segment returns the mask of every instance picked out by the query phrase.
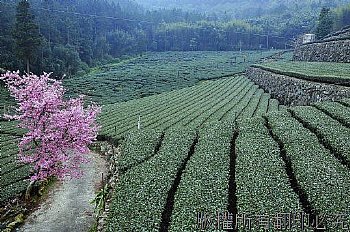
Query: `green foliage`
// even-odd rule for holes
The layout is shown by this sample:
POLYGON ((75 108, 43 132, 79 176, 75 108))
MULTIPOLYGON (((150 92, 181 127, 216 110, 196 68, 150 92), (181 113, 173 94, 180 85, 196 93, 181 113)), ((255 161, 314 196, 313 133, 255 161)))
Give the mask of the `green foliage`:
POLYGON ((259 105, 260 99, 261 99, 264 92, 264 90, 260 89, 258 89, 254 94, 251 99, 246 106, 242 112, 238 117, 238 119, 243 119, 251 117, 253 117, 255 112, 257 109, 259 105))
MULTIPOLYGON (((32 167, 28 165, 22 165, 17 162, 17 152, 18 154, 17 140, 14 140, 14 144, 10 144, 5 142, 0 142, 0 162, 1 166, 0 171, 0 186, 1 190, 0 201, 0 205, 2 205, 8 200, 12 198, 25 192, 27 187, 29 183, 29 177, 32 171, 32 167)), ((1 137, 10 139, 10 137, 2 133, 1 137)))
MULTIPOLYGON (((237 210, 239 214, 246 214, 247 217, 254 217, 254 215, 274 215, 285 212, 299 212, 301 208, 298 197, 295 192, 291 189, 288 177, 285 168, 285 164, 280 156, 280 151, 278 145, 270 135, 266 126, 264 118, 258 117, 246 119, 239 122, 238 127, 239 133, 236 142, 236 157, 235 173, 237 204, 237 210)), ((258 228, 253 225, 252 231, 258 231, 258 228)))
POLYGON ((0 115, 2 115, 8 111, 10 106, 13 105, 14 105, 15 102, 13 98, 11 97, 9 92, 5 86, 1 85, 1 82, 0 84, 0 115))
POLYGON ((311 106, 305 106, 303 107, 298 107, 292 108, 292 110, 298 118, 315 131, 332 150, 336 152, 343 157, 350 163, 350 149, 349 151, 350 143, 350 138, 349 140, 350 133, 350 129, 345 127, 340 123, 336 120, 333 119, 324 113, 311 106))
POLYGON ((316 37, 317 39, 321 39, 330 33, 331 33, 333 25, 333 20, 330 9, 328 8, 323 7, 320 14, 316 30, 316 37))
POLYGON ((333 10, 332 12, 334 16, 334 20, 333 31, 341 30, 341 29, 349 26, 350 24, 350 4, 346 4, 344 5, 343 5, 334 9, 333 10))
POLYGON ((258 64, 253 65, 253 67, 256 67, 279 74, 285 75, 293 77, 307 80, 314 81, 350 86, 350 68, 348 64, 344 63, 322 62, 311 62, 289 61, 280 61, 276 62, 269 62, 258 64))
POLYGON ((279 109, 279 104, 278 100, 274 99, 270 99, 269 102, 268 108, 268 112, 278 111, 279 109))
POLYGON ((105 207, 105 205, 108 193, 108 184, 105 184, 98 192, 95 197, 90 203, 93 204, 95 204, 95 213, 97 216, 97 217, 104 211, 105 207))
MULTIPOLYGON (((68 89, 68 95, 83 94, 90 96, 92 100, 101 104, 105 104, 121 102, 179 89, 194 85, 204 80, 217 79, 225 76, 244 71, 250 65, 259 61, 260 59, 276 53, 276 51, 245 51, 243 52, 178 52, 148 53, 144 55, 116 63, 105 65, 87 75, 78 78, 65 79, 64 84, 68 89)), ((60 64, 58 60, 55 65, 60 64)))
POLYGON ((127 102, 105 106, 99 120, 102 126, 100 134, 121 137, 129 131, 136 129, 139 116, 141 116, 141 127, 144 129, 150 129, 165 130, 185 126, 192 128, 197 128, 202 127, 211 122, 221 120, 233 121, 236 117, 243 118, 252 116, 258 107, 259 109, 257 113, 260 114, 267 111, 267 104, 270 96, 265 94, 260 106, 259 102, 264 91, 243 77, 236 76, 215 81, 208 81, 192 87, 127 102))
POLYGON ((8 200, 25 192, 29 184, 29 180, 22 180, 8 185, 4 187, 3 186, 1 190, 0 201, 0 205, 7 201, 8 200))
POLYGON ((163 210, 166 203, 167 195, 173 183, 178 171, 182 166, 187 157, 191 146, 195 138, 195 133, 184 129, 180 131, 172 131, 165 134, 165 138, 161 147, 157 155, 143 163, 136 166, 121 176, 113 197, 107 224, 107 231, 140 231, 144 230, 149 231, 159 229, 163 210))
POLYGON ((34 56, 41 43, 41 36, 39 32, 39 28, 38 27, 34 20, 34 15, 30 11, 30 6, 29 2, 25 0, 21 0, 18 4, 16 17, 16 21, 14 33, 14 38, 16 42, 16 50, 19 57, 27 62, 27 73, 29 73, 29 62, 34 56))
POLYGON ((67 45, 66 46, 62 45, 55 45, 50 52, 52 57, 52 60, 50 60, 52 68, 52 72, 59 77, 66 75, 70 76, 77 73, 81 70, 82 65, 83 65, 78 53, 75 49, 74 47, 67 45))
POLYGON ((174 207, 171 219, 171 225, 168 231, 196 231, 197 222, 196 219, 196 213, 207 213, 215 215, 218 211, 223 213, 227 211, 228 199, 228 191, 230 156, 230 142, 233 136, 233 125, 219 122, 212 125, 201 130, 199 134, 199 140, 195 148, 195 152, 188 163, 186 167, 185 171, 181 177, 181 181, 176 192, 174 202, 174 207))
MULTIPOLYGON (((269 32, 269 48, 284 48, 289 39, 312 29, 315 23, 315 18, 320 4, 310 3, 287 4, 274 2, 267 12, 261 8, 254 8, 249 14, 259 14, 252 20, 243 20, 247 11, 241 11, 235 12, 241 16, 231 17, 228 12, 224 17, 220 17, 192 12, 191 13, 176 9, 166 10, 145 11, 133 2, 128 0, 118 1, 103 1, 87 0, 65 1, 61 2, 34 0, 30 1, 32 8, 32 15, 36 17, 36 23, 40 28, 42 36, 41 44, 31 57, 36 57, 31 62, 32 72, 40 73, 44 70, 58 76, 64 73, 68 75, 80 75, 86 72, 87 66, 91 67, 108 62, 112 59, 125 55, 136 54, 147 51, 170 51, 222 50, 257 49, 268 47, 266 36, 269 32), (101 16, 93 18, 87 15, 96 15, 101 16), (114 18, 124 18, 128 20, 118 20, 114 18), (265 15, 268 11, 271 15, 265 15), (69 61, 73 59, 73 63, 69 61)), ((0 4, 3 13, 0 17, 0 24, 2 55, 0 59, 3 68, 11 70, 23 70, 23 66, 14 55, 15 40, 11 33, 15 23, 14 1, 7 1, 0 4)), ((248 6, 245 2, 241 4, 248 6)))
POLYGON ((329 114, 334 118, 345 125, 349 128, 350 128, 350 108, 343 105, 337 102, 321 102, 319 103, 315 103, 314 106, 315 106, 319 109, 329 114))
MULTIPOLYGON (((1 191, 0 198, 0 205, 4 205, 8 200, 20 195, 25 192, 29 183, 29 176, 31 175, 32 167, 28 165, 21 164, 17 161, 18 147, 19 137, 7 134, 0 130, 0 186, 1 191)), ((4 122, 0 122, 0 129, 1 130, 4 122)))
POLYGON ((21 136, 24 134, 25 130, 21 128, 18 127, 18 122, 16 121, 0 121, 0 134, 2 133, 14 135, 21 136))
POLYGON ((350 107, 350 98, 348 98, 340 100, 340 102, 349 107, 350 107))
POLYGON ((160 145, 161 141, 162 135, 161 133, 153 130, 143 130, 139 131, 129 132, 125 137, 123 142, 122 149, 122 154, 117 161, 119 170, 122 174, 129 169, 145 160, 155 154, 157 145, 160 145))
POLYGON ((347 212, 350 199, 348 193, 350 190, 350 178, 348 170, 326 149, 320 144, 316 135, 307 129, 295 119, 285 112, 268 115, 268 120, 273 132, 283 144, 287 156, 291 163, 292 168, 296 178, 301 188, 307 195, 309 200, 317 212, 312 213, 332 215, 341 212, 347 212))

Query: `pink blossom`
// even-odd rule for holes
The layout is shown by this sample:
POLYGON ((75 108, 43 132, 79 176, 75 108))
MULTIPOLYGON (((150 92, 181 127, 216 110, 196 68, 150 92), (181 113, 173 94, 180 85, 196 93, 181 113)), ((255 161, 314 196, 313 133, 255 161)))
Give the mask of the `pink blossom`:
POLYGON ((49 78, 50 74, 45 73, 39 76, 33 74, 20 76, 18 72, 8 72, 0 77, 6 84, 11 94, 17 101, 16 115, 5 115, 6 118, 19 120, 19 127, 26 129, 27 133, 24 135, 19 144, 20 153, 19 160, 25 163, 32 163, 36 173, 30 178, 33 180, 42 180, 52 176, 63 178, 66 176, 79 177, 82 173, 79 167, 83 163, 87 162, 86 154, 90 153, 88 146, 96 139, 99 128, 96 119, 101 110, 99 106, 92 104, 84 108, 84 96, 79 96, 78 98, 65 100, 63 97, 65 92, 61 82, 53 79, 49 78))

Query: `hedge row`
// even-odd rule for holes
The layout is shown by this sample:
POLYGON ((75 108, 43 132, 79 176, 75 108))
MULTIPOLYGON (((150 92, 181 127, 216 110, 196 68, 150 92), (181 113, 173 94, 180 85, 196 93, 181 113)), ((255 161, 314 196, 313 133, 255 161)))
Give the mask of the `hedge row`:
POLYGON ((271 98, 270 94, 266 93, 263 93, 261 97, 260 101, 257 107, 255 113, 254 111, 254 116, 261 116, 267 113, 268 110, 269 100, 271 98))
POLYGON ((335 102, 322 102, 314 104, 315 107, 326 112, 331 115, 339 121, 341 122, 345 125, 350 128, 350 108, 342 105, 342 104, 335 102))
POLYGON ((287 66, 277 67, 270 67, 268 63, 262 65, 258 64, 252 65, 252 67, 261 69, 270 72, 281 75, 292 77, 299 79, 324 83, 335 84, 340 84, 346 86, 350 86, 350 77, 334 76, 330 75, 324 76, 318 76, 310 74, 307 74, 308 70, 291 71, 287 71, 285 70, 289 70, 287 66))
POLYGON ((350 107, 350 98, 346 98, 339 101, 340 102, 346 105, 346 106, 350 107))
POLYGON ((0 167, 0 172, 2 171, 2 167, 6 167, 4 166, 7 165, 9 163, 10 163, 14 162, 15 158, 12 156, 8 156, 10 157, 1 158, 0 161, 0 165, 1 169, 0 167))
POLYGON ((122 155, 118 157, 117 163, 120 172, 123 173, 128 169, 138 164, 155 154, 156 150, 155 150, 158 144, 160 145, 162 137, 162 133, 158 131, 152 130, 143 130, 131 132, 126 135, 122 145, 122 155))
POLYGON ((159 230, 161 221, 162 213, 166 204, 168 193, 172 186, 176 177, 178 171, 182 166, 189 153, 190 148, 193 144, 196 136, 194 132, 182 130, 183 131, 172 131, 165 134, 162 146, 158 154, 145 162, 131 169, 121 176, 113 196, 109 216, 107 222, 107 231, 152 231, 159 230))
MULTIPOLYGON (((210 115, 210 119, 207 124, 210 124, 210 121, 214 121, 219 120, 225 115, 234 110, 237 111, 240 104, 242 104, 242 102, 245 97, 248 93, 256 90, 253 82, 249 81, 245 85, 241 86, 240 91, 236 96, 233 96, 233 99, 230 99, 229 103, 218 112, 217 112, 211 116, 210 115)), ((231 121, 235 120, 234 116, 233 115, 230 119, 231 121)))
POLYGON ((252 98, 248 103, 246 107, 244 108, 242 112, 238 117, 238 119, 244 119, 250 117, 252 117, 256 109, 259 104, 259 102, 264 92, 262 89, 258 89, 255 93, 252 98))
POLYGON ((193 100, 193 104, 190 104, 188 108, 182 108, 168 115, 164 123, 164 118, 163 113, 159 114, 159 119, 153 127, 160 127, 166 129, 174 126, 178 126, 184 121, 191 122, 188 126, 192 128, 196 128, 205 118, 205 114, 209 114, 208 112, 210 109, 214 109, 218 107, 218 104, 223 101, 233 93, 241 84, 245 80, 242 78, 235 78, 231 83, 227 83, 222 89, 218 89, 214 91, 208 90, 209 94, 211 92, 213 94, 204 98, 200 98, 199 100, 193 100))
POLYGON ((13 167, 11 171, 4 174, 1 173, 0 178, 0 187, 1 189, 11 184, 27 178, 30 174, 32 170, 32 166, 27 164, 25 165, 20 166, 17 164, 13 164, 12 167, 13 167))
POLYGON ((239 113, 241 113, 246 106, 248 105, 249 101, 253 98, 254 94, 259 88, 259 86, 257 85, 251 85, 251 86, 248 92, 245 93, 236 105, 226 112, 220 117, 220 120, 225 120, 232 121, 236 119, 239 113))
POLYGON ((282 142, 287 155, 291 162, 292 169, 295 175, 297 181, 300 185, 302 190, 305 191, 311 204, 316 211, 315 213, 331 215, 349 212, 350 200, 349 191, 350 193, 350 178, 349 171, 334 158, 333 155, 318 142, 318 138, 295 119, 290 116, 285 112, 270 114, 268 120, 274 134, 282 142))
POLYGON ((114 104, 104 105, 103 108, 103 113, 100 115, 99 120, 105 123, 109 121, 110 117, 118 117, 118 122, 127 121, 131 117, 135 117, 137 118, 140 114, 144 115, 158 108, 166 103, 171 103, 176 102, 179 97, 187 96, 188 97, 194 92, 198 94, 200 90, 204 89, 208 83, 204 83, 199 86, 189 87, 191 88, 186 88, 175 91, 173 91, 162 93, 162 97, 160 100, 158 95, 154 95, 143 98, 135 99, 125 102, 118 103, 114 104), (144 108, 144 105, 151 105, 150 107, 144 108))
POLYGON ((321 138, 331 149, 335 151, 342 156, 350 163, 350 129, 345 127, 340 123, 327 115, 321 111, 313 107, 309 106, 304 106, 302 107, 296 107, 292 108, 292 110, 297 118, 298 118, 321 138))
POLYGON ((1 187, 0 201, 0 205, 4 202, 26 191, 27 188, 29 184, 29 180, 21 180, 19 181, 14 183, 3 187, 1 187))
POLYGON ((197 222, 197 213, 207 213, 210 215, 216 215, 217 210, 223 213, 227 211, 228 201, 228 189, 230 162, 230 143, 232 139, 234 129, 232 124, 216 122, 218 123, 211 123, 211 125, 202 129, 199 134, 199 140, 196 146, 194 154, 188 163, 182 177, 175 196, 173 214, 172 212, 170 231, 194 231, 199 230, 197 222))
MULTIPOLYGON (((6 134, 1 134, 0 141, 0 187, 1 191, 0 196, 0 205, 4 204, 8 200, 25 191, 27 187, 28 183, 29 176, 32 170, 32 166, 25 164, 19 163, 17 160, 17 155, 19 151, 18 146, 18 137, 6 134)), ((10 124, 14 124, 11 121, 10 124)))
POLYGON ((279 109, 279 101, 275 99, 270 99, 269 102, 268 108, 268 112, 272 112, 280 110, 279 109))
POLYGON ((208 122, 224 119, 231 120, 245 109, 247 115, 253 115, 259 104, 259 109, 258 113, 267 111, 269 94, 263 94, 263 100, 260 104, 260 99, 264 90, 257 90, 258 86, 253 85, 253 83, 245 78, 240 76, 236 76, 229 78, 205 83, 200 85, 195 88, 187 89, 179 94, 174 92, 173 94, 161 94, 156 97, 152 97, 151 100, 141 100, 144 104, 134 101, 117 105, 111 105, 106 108, 110 114, 110 118, 105 115, 100 117, 100 122, 102 122, 103 128, 100 134, 112 135, 121 137, 127 132, 136 128, 137 126, 138 117, 141 116, 141 128, 146 129, 152 129, 165 130, 184 125, 193 128, 197 128, 208 122), (175 99, 170 98, 174 94, 175 99), (122 112, 118 116, 117 112, 122 112), (130 117, 126 116, 130 113, 130 117))
POLYGON ((0 121, 0 133, 7 134, 19 135, 19 136, 23 135, 26 131, 26 130, 16 127, 18 126, 18 122, 16 121, 0 121))
POLYGON ((233 88, 239 80, 234 79, 221 81, 213 85, 211 91, 206 91, 204 90, 198 94, 193 96, 190 98, 180 98, 178 103, 173 105, 166 104, 168 108, 162 111, 157 114, 152 112, 152 117, 147 118, 145 121, 145 127, 152 128, 159 128, 166 129, 172 126, 180 121, 184 118, 189 115, 189 111, 193 111, 195 112, 199 110, 203 105, 215 97, 219 97, 223 95, 223 93, 229 91, 229 88, 233 88))
MULTIPOLYGON (((18 141, 16 140, 10 140, 12 141, 4 142, 0 142, 0 162, 3 159, 10 157, 13 157, 14 160, 19 151, 18 146, 18 141)), ((4 137, 6 137, 5 134, 4 137)), ((1 136, 3 136, 2 134, 1 136)))
MULTIPOLYGON (((301 208, 297 194, 294 193, 290 185, 284 162, 280 156, 279 146, 270 135, 265 124, 265 120, 259 116, 255 118, 247 119, 239 122, 238 126, 239 134, 236 141, 236 164, 235 168, 236 172, 236 184, 237 208, 238 214, 255 217, 253 215, 269 215, 270 217, 282 213, 299 212, 301 208)), ((251 231, 259 231, 263 229, 254 223, 251 231)), ((273 227, 272 222, 270 222, 270 232, 273 227)))
POLYGON ((214 121, 218 120, 219 116, 222 111, 226 111, 233 106, 234 106, 236 99, 240 98, 241 94, 243 94, 242 90, 246 90, 247 86, 250 86, 251 82, 248 79, 239 77, 240 81, 233 87, 228 91, 227 90, 223 96, 214 99, 206 104, 195 112, 191 113, 189 117, 184 119, 182 125, 187 126, 194 128, 197 128, 205 123, 206 124, 210 123, 210 121, 214 121))
MULTIPOLYGON (((132 128, 132 127, 136 127, 136 123, 140 115, 141 117, 141 124, 142 128, 149 127, 153 124, 156 123, 165 118, 172 115, 174 112, 178 112, 182 110, 192 108, 192 104, 196 104, 204 98, 209 98, 214 96, 218 93, 221 93, 224 88, 230 83, 238 81, 234 79, 223 79, 225 80, 216 81, 209 84, 197 85, 195 89, 187 90, 190 93, 181 95, 176 97, 175 101, 167 96, 162 94, 157 96, 157 98, 153 99, 152 103, 142 105, 138 105, 136 108, 140 111, 138 115, 134 115, 133 117, 128 117, 121 120, 119 119, 123 117, 118 115, 114 117, 105 119, 102 124, 104 128, 101 133, 103 134, 107 133, 108 134, 114 133, 114 127, 117 126, 117 134, 121 135, 132 128), (162 102, 164 97, 166 100, 163 104, 159 104, 159 101, 162 102), (152 108, 143 113, 141 112, 145 109, 152 108), (159 107, 154 108, 153 105, 157 105, 159 107), (212 91, 205 91, 210 89, 212 91), (133 125, 132 122, 136 122, 133 125)), ((130 102, 129 106, 132 109, 135 102, 130 102)), ((127 114, 129 111, 127 108, 123 114, 127 114)), ((113 105, 112 105, 109 107, 118 107, 113 105)))

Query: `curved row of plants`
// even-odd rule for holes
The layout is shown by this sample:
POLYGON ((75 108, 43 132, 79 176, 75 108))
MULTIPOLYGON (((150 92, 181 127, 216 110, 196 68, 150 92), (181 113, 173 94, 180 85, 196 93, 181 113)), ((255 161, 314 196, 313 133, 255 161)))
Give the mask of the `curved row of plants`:
MULTIPOLYGON (((326 102, 317 104, 321 109, 335 103, 339 109, 329 115, 313 106, 288 108, 277 112, 265 114, 253 118, 238 119, 236 126, 228 121, 213 121, 200 128, 197 141, 193 136, 182 135, 188 130, 166 131, 159 150, 155 149, 159 143, 161 132, 141 130, 138 134, 126 137, 125 143, 126 150, 122 149, 121 159, 126 156, 122 166, 129 162, 134 165, 122 175, 113 199, 113 211, 109 214, 108 227, 109 231, 116 230, 130 231, 139 229, 138 224, 142 224, 144 230, 152 230, 156 228, 161 231, 199 231, 205 227, 210 230, 223 231, 236 225, 232 215, 244 215, 252 220, 251 229, 244 228, 242 224, 236 224, 244 231, 261 231, 264 225, 255 223, 263 217, 268 218, 271 231, 278 231, 274 220, 281 215, 302 215, 310 217, 310 223, 295 221, 290 231, 300 231, 302 227, 314 229, 319 215, 333 216, 347 213, 350 200, 348 193, 350 189, 350 181, 349 168, 336 154, 346 157, 348 153, 346 149, 350 133, 342 120, 350 107, 337 103, 326 102), (147 158, 134 161, 131 150, 147 158), (168 138, 176 142, 170 143, 173 148, 169 150, 168 138), (333 127, 332 133, 326 133, 328 127, 333 127), (217 221, 218 214, 223 221, 217 221), (231 213, 231 219, 226 217, 231 213)), ((327 227, 326 231, 339 231, 341 228, 329 219, 316 226, 327 227)), ((345 218, 343 223, 350 223, 350 218, 345 218)), ((265 100, 260 100, 260 105, 266 105, 265 100)))
POLYGON ((277 62, 269 62, 258 64, 251 65, 252 67, 259 68, 271 72, 296 78, 312 81, 325 83, 336 84, 347 86, 350 86, 350 70, 349 65, 345 63, 323 62, 313 62, 291 61, 279 61, 277 62))
POLYGON ((279 105, 277 100, 271 98, 269 94, 265 93, 250 81, 243 77, 236 76, 216 81, 206 82, 197 86, 141 99, 138 101, 132 101, 125 103, 109 105, 105 106, 105 113, 102 114, 99 120, 103 127, 101 134, 105 134, 109 136, 121 137, 128 131, 137 129, 139 120, 142 128, 149 129, 165 130, 171 128, 182 126, 197 128, 212 121, 223 120, 232 120, 237 117, 243 118, 248 117, 262 115, 269 111, 273 111, 278 110, 279 105))

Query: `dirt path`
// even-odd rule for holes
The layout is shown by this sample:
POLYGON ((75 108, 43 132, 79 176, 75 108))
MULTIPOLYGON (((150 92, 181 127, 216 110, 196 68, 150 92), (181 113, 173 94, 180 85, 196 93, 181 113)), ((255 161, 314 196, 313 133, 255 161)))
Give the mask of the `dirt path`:
POLYGON ((101 173, 107 174, 106 163, 100 155, 96 154, 92 154, 90 163, 83 166, 84 176, 79 179, 67 180, 60 182, 49 192, 47 200, 41 204, 38 210, 37 210, 29 216, 24 225, 19 231, 28 232, 82 232, 87 231, 93 223, 93 214, 94 206, 90 202, 95 196, 96 187, 101 180, 101 173))

